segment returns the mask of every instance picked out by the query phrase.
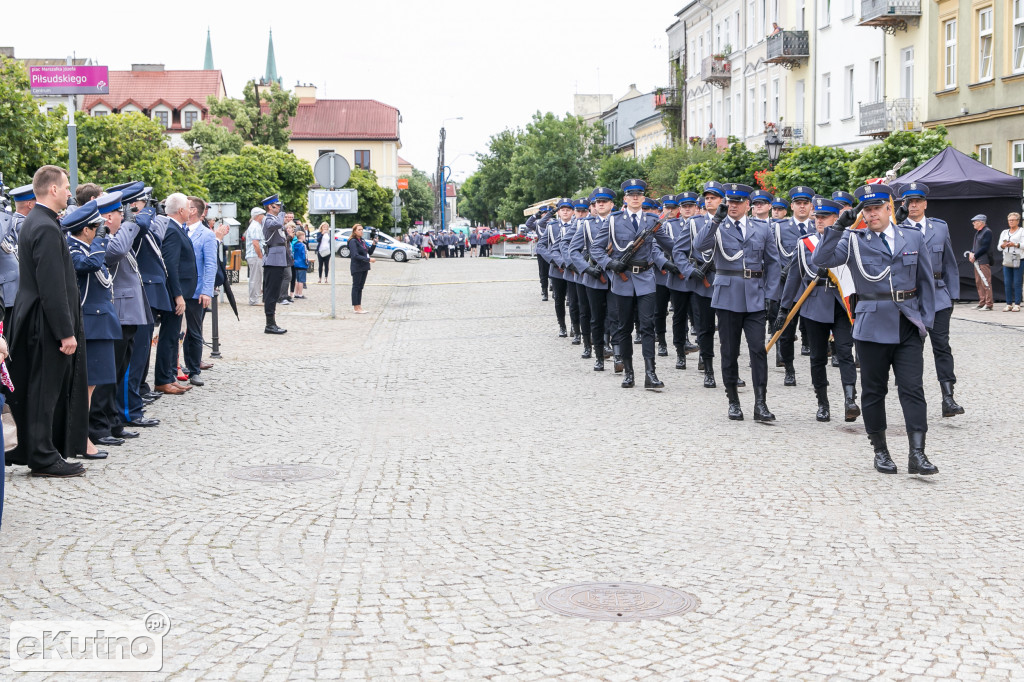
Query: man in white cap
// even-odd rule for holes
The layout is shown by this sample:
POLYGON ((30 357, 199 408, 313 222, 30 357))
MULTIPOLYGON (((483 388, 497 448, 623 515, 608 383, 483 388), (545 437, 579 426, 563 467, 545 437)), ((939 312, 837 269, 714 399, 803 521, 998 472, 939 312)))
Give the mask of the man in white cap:
POLYGON ((253 207, 250 212, 251 221, 244 235, 246 246, 246 260, 248 268, 249 282, 249 305, 255 306, 260 304, 263 291, 263 262, 264 254, 261 243, 263 239, 263 223, 266 213, 262 207, 253 207))

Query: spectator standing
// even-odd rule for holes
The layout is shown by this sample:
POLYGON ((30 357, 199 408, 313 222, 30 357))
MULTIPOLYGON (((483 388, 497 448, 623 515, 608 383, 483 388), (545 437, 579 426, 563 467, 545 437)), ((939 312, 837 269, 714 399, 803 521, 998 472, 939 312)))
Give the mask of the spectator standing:
POLYGON ((424 255, 424 260, 429 260, 432 254, 434 246, 433 241, 431 238, 430 233, 425 233, 427 234, 422 235, 422 240, 421 244, 424 255))
POLYGON ((186 297, 191 298, 197 290, 198 276, 195 250, 185 227, 189 220, 190 208, 188 197, 181 193, 172 193, 165 201, 165 211, 168 217, 161 244, 161 252, 166 270, 166 284, 174 308, 168 311, 159 311, 160 325, 154 372, 154 389, 163 394, 179 395, 191 389, 191 386, 176 383, 178 359, 178 343, 181 330, 182 319, 186 311, 186 297))
POLYGON ((207 207, 204 200, 190 195, 187 233, 193 247, 197 276, 195 291, 186 300, 186 319, 187 331, 183 349, 185 368, 190 383, 195 386, 203 386, 205 382, 200 377, 202 369, 203 329, 204 311, 211 306, 217 270, 217 241, 212 232, 203 222, 207 207))
POLYGON ((991 256, 990 251, 992 239, 991 231, 987 226, 987 215, 979 214, 972 218, 972 224, 976 231, 972 249, 968 254, 968 259, 972 264, 976 264, 975 271, 975 278, 979 299, 976 309, 991 311, 993 306, 991 279, 991 256))
POLYGON ((1022 271, 1021 262, 1023 253, 1022 246, 1024 239, 1024 229, 1021 225, 1021 214, 1016 211, 1007 215, 1008 228, 1001 232, 998 248, 1003 255, 1004 286, 1006 294, 1006 305, 1004 312, 1008 311, 1019 312, 1022 299, 1022 271))
POLYGON ((85 469, 80 464, 67 462, 65 458, 85 451, 88 403, 86 388, 84 330, 76 276, 65 238, 57 221, 57 215, 66 209, 71 193, 66 170, 49 164, 38 169, 33 178, 33 189, 37 202, 22 225, 19 239, 20 284, 13 312, 11 350, 17 361, 10 366, 11 379, 17 390, 11 394, 12 413, 18 429, 18 446, 6 455, 7 462, 28 466, 34 476, 66 477, 83 475, 85 469))
POLYGON ((319 283, 325 283, 328 281, 331 262, 332 248, 332 239, 329 224, 325 222, 321 224, 317 237, 318 282, 319 283))
POLYGON ((460 258, 464 258, 466 250, 467 240, 465 233, 459 232, 456 234, 458 242, 458 254, 460 258))
POLYGON ((375 238, 369 247, 363 239, 363 228, 362 224, 355 224, 352 230, 348 245, 350 252, 350 271, 352 278, 352 302, 355 314, 366 314, 361 305, 362 291, 369 271, 376 260, 370 256, 374 252, 377 242, 375 238))
POLYGON ((290 291, 294 284, 294 260, 291 248, 291 243, 295 235, 296 225, 294 219, 294 212, 285 213, 283 221, 285 226, 286 240, 286 255, 287 263, 281 287, 278 303, 284 305, 290 305, 293 301, 290 291))
POLYGON ((293 268, 296 280, 294 298, 299 299, 306 299, 303 293, 306 281, 308 266, 308 260, 306 238, 306 233, 302 230, 297 230, 295 239, 292 244, 292 249, 294 261, 293 268))
POLYGON ((249 306, 259 305, 263 292, 263 269, 264 253, 262 248, 263 236, 263 223, 266 213, 265 209, 256 206, 250 210, 251 221, 244 235, 246 243, 246 258, 249 280, 249 306))
POLYGON ((470 243, 470 257, 477 257, 478 255, 479 238, 476 230, 471 230, 469 239, 470 243))

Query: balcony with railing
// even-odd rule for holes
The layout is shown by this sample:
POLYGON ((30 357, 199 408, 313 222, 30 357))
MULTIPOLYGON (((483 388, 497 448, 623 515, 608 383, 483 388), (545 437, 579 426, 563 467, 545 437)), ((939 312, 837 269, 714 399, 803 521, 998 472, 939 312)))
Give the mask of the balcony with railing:
POLYGON ((880 27, 886 32, 892 34, 899 30, 906 31, 909 23, 918 24, 922 13, 921 0, 861 0, 861 18, 858 25, 880 27))
POLYGON ((859 108, 860 136, 886 137, 892 133, 902 131, 913 131, 920 130, 921 126, 917 111, 917 100, 912 98, 895 98, 869 103, 861 103, 859 108))
POLYGON ((668 110, 681 109, 680 91, 674 88, 660 88, 655 92, 654 99, 654 105, 656 109, 668 110))
POLYGON ((801 122, 787 122, 780 124, 778 129, 780 137, 782 137, 784 141, 794 141, 799 142, 804 139, 804 124, 801 122))
POLYGON ((731 63, 726 57, 722 56, 711 55, 703 59, 701 66, 701 79, 719 88, 723 88, 730 83, 732 78, 731 67, 731 63))
POLYGON ((766 47, 767 53, 766 62, 780 65, 788 68, 792 68, 806 62, 809 57, 809 36, 808 31, 781 31, 768 37, 766 47))

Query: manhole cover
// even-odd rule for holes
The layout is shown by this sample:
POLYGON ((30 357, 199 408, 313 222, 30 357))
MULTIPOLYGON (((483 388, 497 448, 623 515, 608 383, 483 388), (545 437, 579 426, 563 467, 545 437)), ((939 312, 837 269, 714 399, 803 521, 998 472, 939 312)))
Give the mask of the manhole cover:
POLYGON ((633 583, 585 583, 576 585, 556 587, 546 590, 537 596, 537 602, 543 607, 562 615, 600 620, 627 621, 662 618, 692 611, 699 607, 699 601, 694 595, 671 588, 633 583))
POLYGON ((276 465, 268 465, 252 466, 235 469, 229 472, 230 476, 238 479, 268 483, 302 481, 334 476, 337 472, 327 467, 304 465, 291 465, 280 464, 276 465))

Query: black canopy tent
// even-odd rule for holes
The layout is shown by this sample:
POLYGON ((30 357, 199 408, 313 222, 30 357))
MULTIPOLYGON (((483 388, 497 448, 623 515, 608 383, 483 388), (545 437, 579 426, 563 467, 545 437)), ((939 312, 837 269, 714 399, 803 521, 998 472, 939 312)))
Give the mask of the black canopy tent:
POLYGON ((1024 180, 989 167, 948 146, 933 158, 892 182, 894 190, 913 182, 923 183, 929 187, 927 215, 948 222, 952 242, 959 266, 962 300, 977 300, 973 265, 963 256, 964 252, 972 249, 975 233, 971 221, 972 216, 980 213, 988 216, 988 226, 992 232, 992 282, 994 298, 1004 300, 1001 255, 996 248, 1000 232, 1007 227, 1006 217, 1010 212, 1021 212, 1024 180))

